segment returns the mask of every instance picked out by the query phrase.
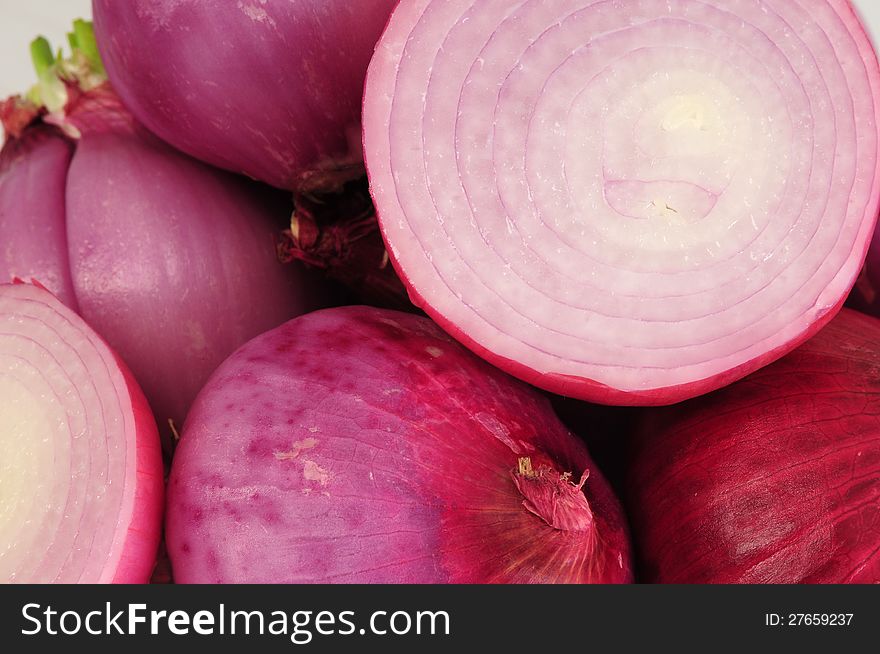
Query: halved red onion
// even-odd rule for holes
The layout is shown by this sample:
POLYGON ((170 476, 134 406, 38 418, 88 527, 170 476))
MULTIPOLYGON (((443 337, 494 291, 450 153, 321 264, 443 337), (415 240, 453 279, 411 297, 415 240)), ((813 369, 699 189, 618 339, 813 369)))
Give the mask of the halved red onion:
POLYGON ((826 324, 836 314, 864 259, 878 207, 878 65, 874 51, 849 3, 842 0, 646 0, 623 2, 561 0, 509 2, 405 0, 398 5, 371 65, 365 94, 364 143, 373 196, 390 252, 415 301, 455 337, 503 369, 549 390, 599 402, 626 404, 667 404, 720 387, 780 357, 826 324))
POLYGON ((97 582, 146 583, 154 565, 160 532, 163 497, 163 474, 156 425, 140 389, 124 365, 97 334, 49 292, 32 284, 0 284, 0 582, 97 582))

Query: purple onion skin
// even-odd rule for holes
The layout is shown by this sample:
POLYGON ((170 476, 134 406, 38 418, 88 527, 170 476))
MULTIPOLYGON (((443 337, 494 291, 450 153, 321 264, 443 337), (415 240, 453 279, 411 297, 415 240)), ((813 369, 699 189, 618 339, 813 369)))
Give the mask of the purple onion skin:
POLYGON ((304 315, 248 342, 218 368, 194 403, 170 472, 166 527, 168 551, 178 583, 622 583, 632 581, 628 528, 619 504, 582 442, 561 425, 544 395, 511 378, 464 349, 425 317, 355 305, 304 315), (526 456, 544 481, 535 487, 519 468, 526 456))
POLYGON ((236 348, 254 336, 312 308, 316 291, 300 270, 282 265, 276 258, 273 238, 286 214, 274 191, 205 165, 179 153, 145 133, 112 130, 83 133, 67 175, 67 220, 73 280, 82 316, 111 343, 129 365, 145 391, 160 425, 166 428, 170 418, 180 427, 190 404, 213 370, 236 348))
POLYGON ((152 131, 177 148, 203 161, 287 189, 294 189, 299 175, 326 160, 350 155, 348 133, 359 131, 362 92, 367 65, 396 0, 294 0, 163 2, 152 0, 93 0, 94 29, 108 76, 129 110, 152 131))
POLYGON ((643 583, 880 583, 880 321, 844 308, 820 333, 789 355, 726 388, 687 402, 646 412, 634 441, 628 464, 627 493, 643 583))
POLYGON ((65 186, 72 150, 70 145, 50 127, 31 130, 23 139, 9 142, 0 154, 0 283, 6 283, 17 277, 26 280, 34 279, 53 293, 67 306, 76 311, 77 305, 69 269, 67 239, 65 227, 65 186))

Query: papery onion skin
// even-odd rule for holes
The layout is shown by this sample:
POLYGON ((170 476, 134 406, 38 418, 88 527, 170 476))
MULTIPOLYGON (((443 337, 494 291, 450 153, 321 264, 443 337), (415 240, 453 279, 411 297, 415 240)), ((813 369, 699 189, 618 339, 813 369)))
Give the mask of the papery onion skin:
POLYGON ((262 0, 258 2, 230 2, 223 0, 177 3, 134 0, 127 2, 93 0, 93 13, 100 52, 110 79, 133 114, 166 142, 206 162, 287 189, 295 189, 302 174, 338 158, 360 157, 359 151, 351 152, 348 132, 359 132, 360 108, 364 77, 372 52, 396 0, 262 0))
POLYGON ((24 279, 36 278, 68 306, 75 310, 77 305, 69 269, 64 197, 67 173, 72 151, 70 144, 50 126, 29 130, 24 138, 10 140, 0 152, 0 283, 9 283, 16 277, 24 279))
POLYGON ((369 68, 364 103, 364 152, 374 200, 391 259, 415 303, 458 340, 490 362, 528 382, 557 393, 599 403, 629 405, 667 405, 720 388, 781 357, 812 336, 838 312, 862 265, 880 204, 880 170, 877 157, 880 74, 875 53, 848 1, 837 0, 803 3, 779 0, 758 2, 528 3, 505 4, 403 0, 395 11, 369 68), (713 159, 675 150, 711 146, 708 136, 669 137, 671 130, 690 128, 696 133, 717 129, 719 142, 740 157, 713 159), (664 75, 683 95, 657 87, 634 100, 645 81, 660 87, 664 75), (630 196, 636 186, 661 197, 634 204, 630 196), (706 95, 692 115, 678 105, 693 102, 685 92, 706 95), (755 102, 742 109, 741 91, 747 86, 755 102), (581 191, 605 180, 604 192, 581 191), (622 115, 623 107, 640 107, 638 115, 622 115), (741 170, 724 171, 730 161, 741 161, 741 170))
MULTIPOLYGON (((63 397, 80 397, 93 391, 104 410, 87 415, 84 431, 67 434, 72 444, 90 442, 92 428, 105 427, 103 447, 93 447, 82 454, 95 464, 88 470, 98 476, 99 462, 123 455, 121 469, 114 467, 94 481, 108 485, 102 495, 78 494, 69 488, 74 481, 82 481, 82 473, 70 475, 66 469, 56 476, 51 469, 44 470, 40 482, 68 488, 70 495, 54 497, 80 516, 88 505, 93 504, 92 517, 99 516, 97 525, 75 525, 67 512, 46 540, 26 541, 14 534, 0 534, 0 545, 5 540, 4 557, 16 556, 20 566, 9 580, 16 582, 147 583, 154 567, 161 531, 164 500, 164 477, 157 427, 144 395, 125 364, 84 321, 44 288, 18 281, 13 284, 0 284, 0 320, 25 325, 36 321, 52 335, 50 340, 42 339, 35 328, 23 332, 39 352, 48 354, 60 369, 83 385, 54 389, 63 397), (45 558, 56 542, 78 527, 84 530, 78 548, 91 541, 93 549, 97 533, 109 530, 110 546, 104 551, 89 550, 85 564, 72 568, 69 563, 50 578, 45 558), (122 494, 118 504, 112 504, 109 498, 115 492, 122 494), (84 366, 87 377, 79 376, 76 366, 84 366), (64 368, 74 360, 75 367, 64 368)), ((4 375, 14 380, 21 364, 35 366, 39 375, 50 374, 28 358, 30 351, 20 345, 21 333, 14 328, 0 330, 0 359, 4 375)), ((30 508, 27 522, 34 524, 45 518, 43 505, 30 508)), ((64 438, 63 434, 43 433, 43 439, 64 438)), ((64 450, 63 442, 53 446, 57 458, 64 450)), ((49 406, 53 400, 43 396, 40 401, 49 406)), ((2 408, 13 413, 17 408, 12 404, 2 408)))
POLYGON ((171 470, 166 534, 175 577, 178 582, 488 583, 567 582, 625 582, 631 580, 627 529, 618 503, 581 442, 558 421, 545 397, 472 356, 424 317, 366 307, 349 307, 316 312, 294 320, 248 343, 218 369, 197 399, 188 419, 171 470), (526 507, 526 494, 545 509, 537 487, 545 483, 575 509, 559 506, 556 529, 546 509, 541 518, 526 507), (581 493, 575 485, 585 471, 590 472, 581 493))
POLYGON ((278 245, 279 257, 286 262, 301 261, 311 268, 315 268, 350 291, 353 297, 353 303, 407 311, 414 310, 405 287, 396 274, 391 264, 380 232, 362 163, 312 176, 312 181, 294 193, 294 205, 290 228, 282 233, 278 245))
POLYGON ((823 331, 786 357, 721 391, 672 407, 654 410, 646 416, 631 453, 627 496, 643 581, 667 583, 875 583, 880 581, 880 386, 880 321, 845 308, 823 331))

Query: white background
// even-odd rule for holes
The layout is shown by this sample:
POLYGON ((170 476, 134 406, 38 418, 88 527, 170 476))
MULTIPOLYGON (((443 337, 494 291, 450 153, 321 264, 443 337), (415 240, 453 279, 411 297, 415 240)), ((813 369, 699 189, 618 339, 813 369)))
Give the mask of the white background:
POLYGON ((66 33, 71 31, 73 19, 80 17, 91 17, 90 0, 0 0, 0 98, 26 90, 36 81, 30 61, 29 48, 30 41, 38 35, 46 36, 55 49, 63 45, 67 51, 66 33))
MULTIPOLYGON (((30 62, 28 46, 31 40, 39 34, 46 36, 55 48, 66 43, 66 32, 70 30, 73 18, 90 16, 90 0, 0 0, 0 97, 25 90, 35 81, 30 62)), ((874 36, 876 41, 880 41, 880 0, 853 0, 874 36)))

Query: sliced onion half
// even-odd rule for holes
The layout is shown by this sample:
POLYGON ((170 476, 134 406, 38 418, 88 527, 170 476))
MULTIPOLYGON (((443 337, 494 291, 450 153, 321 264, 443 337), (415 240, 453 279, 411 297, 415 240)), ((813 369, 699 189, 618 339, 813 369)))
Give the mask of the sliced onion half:
POLYGON ((373 196, 392 259, 416 302, 455 337, 498 366, 538 386, 584 399, 615 404, 669 404, 718 388, 780 357, 820 329, 838 311, 862 264, 878 210, 878 63, 870 42, 849 3, 842 0, 681 0, 485 2, 481 0, 402 0, 371 63, 365 96, 364 143, 373 196))
POLYGON ((0 582, 47 583, 147 582, 154 564, 160 532, 163 497, 161 456, 156 426, 142 393, 122 363, 93 330, 49 292, 32 284, 0 284, 0 582))

